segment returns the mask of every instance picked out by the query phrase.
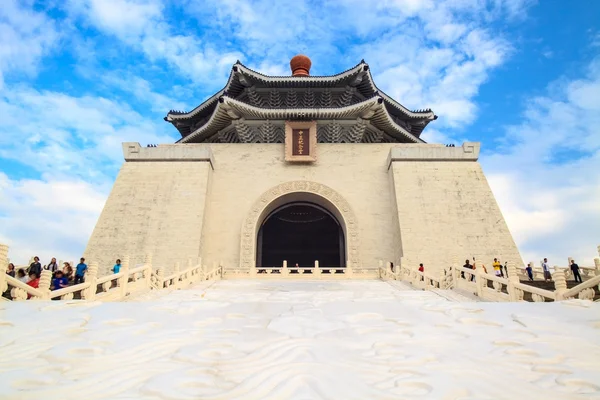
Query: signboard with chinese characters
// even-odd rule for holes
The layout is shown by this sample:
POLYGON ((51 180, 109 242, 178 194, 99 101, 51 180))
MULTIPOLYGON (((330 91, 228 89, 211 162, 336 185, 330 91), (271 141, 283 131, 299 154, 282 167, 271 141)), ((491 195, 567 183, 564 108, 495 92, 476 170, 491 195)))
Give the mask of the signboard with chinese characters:
POLYGON ((285 142, 285 160, 289 162, 311 162, 316 161, 316 122, 312 121, 286 121, 285 128, 286 133, 285 142))

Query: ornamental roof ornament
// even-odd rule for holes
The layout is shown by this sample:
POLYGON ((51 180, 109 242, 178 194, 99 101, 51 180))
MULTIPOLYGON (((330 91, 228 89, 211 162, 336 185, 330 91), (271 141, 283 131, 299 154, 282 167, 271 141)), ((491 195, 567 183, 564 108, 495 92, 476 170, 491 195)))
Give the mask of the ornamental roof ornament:
POLYGON ((292 72, 292 76, 310 76, 310 70, 312 63, 309 57, 304 55, 300 54, 293 57, 290 61, 290 67, 292 72))

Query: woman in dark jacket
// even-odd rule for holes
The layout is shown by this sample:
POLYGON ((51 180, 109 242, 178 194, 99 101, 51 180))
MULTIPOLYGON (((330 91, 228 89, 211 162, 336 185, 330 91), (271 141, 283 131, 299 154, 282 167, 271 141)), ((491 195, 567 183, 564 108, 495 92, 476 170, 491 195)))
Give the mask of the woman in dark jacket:
POLYGON ((14 264, 13 263, 9 263, 8 266, 8 268, 6 272, 8 275, 14 278, 16 273, 14 264))
POLYGON ((52 258, 51 260, 45 268, 45 269, 49 270, 54 276, 55 272, 59 269, 59 267, 56 261, 56 258, 52 258))

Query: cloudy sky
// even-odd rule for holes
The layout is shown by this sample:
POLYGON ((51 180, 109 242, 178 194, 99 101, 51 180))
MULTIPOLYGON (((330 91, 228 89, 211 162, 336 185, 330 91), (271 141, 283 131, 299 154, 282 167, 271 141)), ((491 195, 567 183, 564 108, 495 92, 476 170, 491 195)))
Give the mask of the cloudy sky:
POLYGON ((569 2, 557 0, 326 0, 260 1, 231 0, 0 0, 0 242, 11 245, 10 258, 22 264, 34 253, 46 258, 76 259, 83 250, 122 162, 121 142, 173 143, 178 132, 162 119, 170 109, 190 110, 223 86, 235 60, 267 74, 289 74, 288 60, 297 53, 307 53, 313 60, 312 74, 334 74, 367 60, 379 87, 410 108, 431 108, 441 117, 426 129, 424 138, 430 142, 459 143, 466 140, 482 142, 481 162, 525 261, 549 257, 554 264, 565 264, 569 255, 590 266, 600 240, 600 1, 588 0, 569 2))

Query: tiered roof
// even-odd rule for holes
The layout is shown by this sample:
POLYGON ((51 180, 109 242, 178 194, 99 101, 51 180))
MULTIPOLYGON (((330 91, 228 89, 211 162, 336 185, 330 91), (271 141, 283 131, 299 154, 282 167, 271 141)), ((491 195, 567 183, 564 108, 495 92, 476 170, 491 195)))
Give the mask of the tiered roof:
POLYGON ((268 76, 253 70, 238 62, 233 66, 226 86, 190 112, 170 111, 164 119, 177 128, 183 137, 178 142, 202 142, 241 117, 247 120, 337 120, 362 118, 370 121, 373 126, 401 142, 423 142, 420 138, 421 133, 427 124, 438 118, 430 109, 413 111, 408 109, 378 89, 374 82, 368 65, 363 60, 353 68, 332 76, 268 76), (286 103, 265 99, 266 91, 288 93, 295 90, 321 92, 325 97, 332 91, 346 91, 346 95, 353 97, 322 104, 308 100, 301 102, 290 101, 286 103))

